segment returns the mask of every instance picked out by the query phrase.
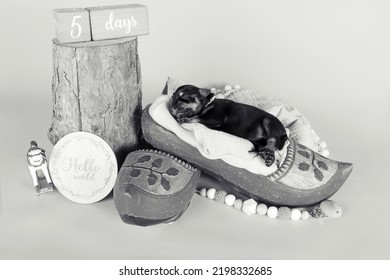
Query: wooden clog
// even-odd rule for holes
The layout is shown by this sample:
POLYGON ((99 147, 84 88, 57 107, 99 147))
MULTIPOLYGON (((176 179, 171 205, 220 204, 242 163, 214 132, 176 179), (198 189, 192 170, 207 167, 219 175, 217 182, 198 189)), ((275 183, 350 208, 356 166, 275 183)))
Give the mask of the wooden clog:
POLYGON ((195 193, 198 179, 200 175, 200 171, 188 164, 170 155, 160 151, 152 150, 138 150, 129 154, 121 168, 114 187, 114 199, 115 205, 120 216, 125 223, 146 226, 162 223, 172 222, 181 216, 187 208, 194 193, 195 193))
POLYGON ((270 205, 297 207, 314 205, 332 196, 344 183, 352 171, 353 167, 351 163, 338 162, 327 158, 292 140, 287 150, 287 155, 285 161, 277 171, 267 176, 258 175, 245 170, 234 167, 220 160, 209 160, 202 156, 197 149, 181 140, 176 135, 162 127, 153 120, 149 113, 149 105, 144 111, 142 115, 142 128, 145 139, 155 148, 164 151, 182 159, 192 164, 203 172, 208 174, 223 182, 227 193, 236 195, 236 197, 243 197, 252 198, 257 201, 261 201, 270 205))

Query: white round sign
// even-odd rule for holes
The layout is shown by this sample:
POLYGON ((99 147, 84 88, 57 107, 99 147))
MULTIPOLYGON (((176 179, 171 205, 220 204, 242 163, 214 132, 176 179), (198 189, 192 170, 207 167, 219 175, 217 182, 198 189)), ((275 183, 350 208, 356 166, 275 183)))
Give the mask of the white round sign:
POLYGON ((99 201, 108 195, 112 190, 116 180, 118 167, 115 155, 109 145, 101 138, 91 133, 85 132, 75 132, 67 135, 60 139, 53 148, 50 158, 49 167, 53 182, 58 191, 67 198, 75 202, 84 204, 93 203, 99 201))

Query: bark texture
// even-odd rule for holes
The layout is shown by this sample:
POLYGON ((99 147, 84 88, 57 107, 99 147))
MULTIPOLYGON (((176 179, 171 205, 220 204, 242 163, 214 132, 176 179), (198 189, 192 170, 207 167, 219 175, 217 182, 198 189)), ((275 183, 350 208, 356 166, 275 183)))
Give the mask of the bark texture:
POLYGON ((53 80, 52 89, 53 109, 52 122, 48 134, 49 139, 53 145, 66 134, 77 131, 84 131, 93 133, 103 138, 111 147, 117 156, 119 162, 123 161, 126 155, 137 148, 141 137, 141 124, 140 120, 142 111, 141 73, 137 49, 137 38, 126 38, 124 39, 82 43, 62 44, 55 40, 53 42, 53 80))

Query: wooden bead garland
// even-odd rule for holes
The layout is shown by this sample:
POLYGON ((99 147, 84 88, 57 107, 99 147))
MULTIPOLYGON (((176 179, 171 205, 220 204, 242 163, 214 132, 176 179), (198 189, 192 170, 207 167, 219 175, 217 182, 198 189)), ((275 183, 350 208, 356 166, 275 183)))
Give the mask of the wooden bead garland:
POLYGON ((279 207, 273 206, 268 206, 263 203, 259 203, 252 199, 248 199, 244 201, 241 199, 237 199, 233 194, 229 194, 222 190, 217 190, 213 188, 205 189, 207 188, 201 188, 198 192, 202 197, 206 197, 210 199, 233 207, 238 210, 243 211, 245 214, 250 215, 257 214, 261 216, 267 216, 274 219, 298 221, 299 220, 306 220, 310 218, 319 218, 328 217, 337 218, 341 216, 342 212, 341 207, 331 200, 324 200, 319 205, 312 207, 310 211, 306 209, 291 208, 283 206, 279 207))

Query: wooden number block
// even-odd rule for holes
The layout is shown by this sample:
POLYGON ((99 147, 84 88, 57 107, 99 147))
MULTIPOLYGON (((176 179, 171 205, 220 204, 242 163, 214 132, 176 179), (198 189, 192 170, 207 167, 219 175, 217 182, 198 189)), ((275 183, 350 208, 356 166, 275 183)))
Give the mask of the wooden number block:
POLYGON ((92 35, 92 40, 98 40, 145 35, 149 33, 148 12, 147 7, 139 4, 130 4, 128 5, 124 5, 110 6, 87 8, 90 12, 92 35))
POLYGON ((88 10, 81 8, 76 8, 72 9, 55 9, 53 13, 54 13, 55 26, 56 30, 56 38, 62 43, 76 42, 91 41, 91 32, 89 14, 88 10))

